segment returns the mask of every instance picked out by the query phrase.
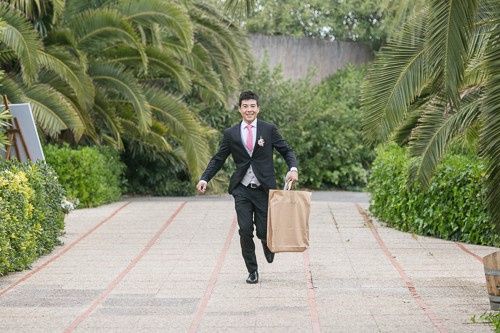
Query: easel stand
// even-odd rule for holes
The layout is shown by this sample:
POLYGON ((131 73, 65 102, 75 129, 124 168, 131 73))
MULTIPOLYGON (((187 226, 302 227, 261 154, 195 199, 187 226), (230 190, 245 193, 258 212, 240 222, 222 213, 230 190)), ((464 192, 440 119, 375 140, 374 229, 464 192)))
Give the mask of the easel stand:
MULTIPOLYGON (((13 117, 9 121, 10 125, 6 132, 7 134, 8 142, 5 147, 5 152, 6 150, 5 156, 6 160, 12 159, 12 148, 14 146, 15 156, 20 162, 22 157, 17 143, 20 141, 26 157, 28 160, 32 160, 19 124, 17 118, 13 117)), ((9 111, 8 101, 5 95, 3 97, 4 106, 4 110, 9 111)))
POLYGON ((12 147, 14 147, 15 153, 16 158, 21 161, 21 156, 17 142, 17 138, 21 142, 24 152, 29 160, 32 160, 30 155, 25 141, 21 130, 20 129, 17 119, 14 116, 11 121, 11 125, 7 132, 7 136, 10 143, 6 145, 6 160, 10 160, 12 155, 11 156, 12 147))

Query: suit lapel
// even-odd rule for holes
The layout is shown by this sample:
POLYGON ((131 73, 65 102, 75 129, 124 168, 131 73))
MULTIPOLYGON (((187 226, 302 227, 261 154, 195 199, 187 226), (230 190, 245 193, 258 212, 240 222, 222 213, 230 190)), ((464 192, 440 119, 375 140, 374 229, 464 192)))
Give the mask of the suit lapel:
POLYGON ((257 119, 257 127, 256 136, 254 144, 254 150, 253 152, 254 154, 262 148, 258 143, 261 137, 262 138, 263 138, 262 134, 264 130, 263 126, 264 126, 262 122, 261 121, 257 119))

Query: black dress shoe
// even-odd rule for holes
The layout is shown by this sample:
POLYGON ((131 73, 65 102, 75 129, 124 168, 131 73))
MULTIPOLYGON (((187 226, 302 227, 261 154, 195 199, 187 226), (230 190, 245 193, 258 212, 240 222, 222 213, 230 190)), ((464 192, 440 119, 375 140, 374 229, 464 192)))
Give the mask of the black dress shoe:
POLYGON ((259 272, 255 271, 251 273, 250 273, 247 279, 246 278, 246 282, 250 284, 254 284, 258 283, 258 273, 259 272))
POLYGON ((264 252, 265 257, 268 263, 272 263, 274 259, 274 255, 276 255, 272 252, 271 252, 267 245, 268 244, 264 241, 262 241, 262 244, 264 252))

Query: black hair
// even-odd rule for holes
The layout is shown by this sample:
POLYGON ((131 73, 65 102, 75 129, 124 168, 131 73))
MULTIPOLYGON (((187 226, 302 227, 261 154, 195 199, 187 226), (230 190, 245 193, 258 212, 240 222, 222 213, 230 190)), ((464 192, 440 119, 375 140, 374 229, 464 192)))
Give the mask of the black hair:
POLYGON ((243 100, 254 100, 257 102, 257 106, 259 106, 259 98, 257 94, 251 91, 242 91, 239 97, 239 105, 241 108, 241 104, 243 100))

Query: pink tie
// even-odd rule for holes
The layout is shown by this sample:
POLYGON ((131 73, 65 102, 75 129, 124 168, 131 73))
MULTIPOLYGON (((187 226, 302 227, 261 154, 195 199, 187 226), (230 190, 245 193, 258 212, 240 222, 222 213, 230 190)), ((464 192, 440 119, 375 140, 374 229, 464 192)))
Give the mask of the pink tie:
POLYGON ((247 126, 246 124, 247 131, 248 129, 246 141, 246 145, 247 149, 251 152, 252 150, 253 152, 254 142, 252 130, 253 125, 248 124, 247 126))

